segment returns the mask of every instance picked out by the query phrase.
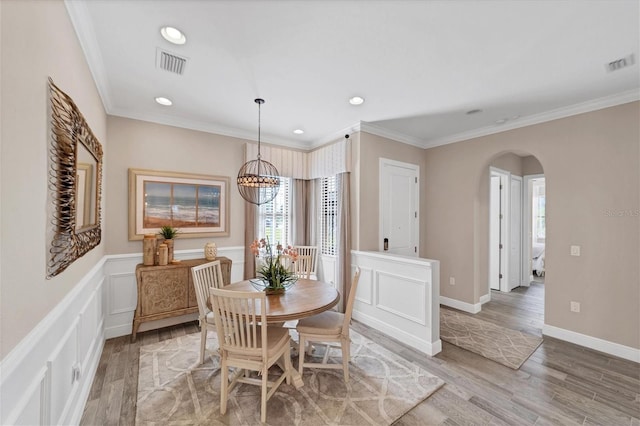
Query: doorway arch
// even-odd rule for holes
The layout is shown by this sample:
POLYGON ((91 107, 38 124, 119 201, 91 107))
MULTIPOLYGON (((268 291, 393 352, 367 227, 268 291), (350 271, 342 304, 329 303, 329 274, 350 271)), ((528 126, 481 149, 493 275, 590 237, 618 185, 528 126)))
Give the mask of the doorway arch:
POLYGON ((475 222, 477 241, 476 245, 478 282, 477 293, 481 304, 491 301, 491 280, 496 272, 496 257, 503 260, 497 271, 502 277, 498 291, 509 291, 519 286, 527 286, 530 282, 530 255, 531 251, 529 217, 529 203, 522 201, 529 199, 529 188, 524 186, 525 180, 528 186, 530 176, 544 176, 544 168, 538 157, 527 151, 506 150, 492 155, 484 166, 479 179, 476 208, 477 217, 475 222), (503 192, 499 196, 502 203, 502 222, 498 224, 502 239, 499 243, 492 241, 492 231, 490 223, 492 203, 491 190, 491 175, 500 176, 503 192), (497 245, 502 243, 502 253, 497 245), (516 214, 510 213, 516 207, 516 214))

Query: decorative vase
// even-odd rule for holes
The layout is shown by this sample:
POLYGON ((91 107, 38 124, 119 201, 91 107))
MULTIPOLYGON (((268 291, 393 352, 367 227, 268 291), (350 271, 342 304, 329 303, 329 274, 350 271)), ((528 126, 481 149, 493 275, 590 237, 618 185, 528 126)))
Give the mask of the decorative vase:
POLYGON ((205 244, 204 251, 205 258, 208 260, 215 260, 217 256, 217 248, 216 243, 212 242, 210 242, 205 244))
POLYGON ((172 239, 165 239, 163 243, 167 245, 168 251, 168 263, 172 262, 174 259, 174 240, 172 239))
POLYGON ((168 247, 165 243, 161 243, 163 244, 160 244, 158 250, 159 256, 159 260, 158 264, 162 266, 167 265, 168 263, 168 247))
POLYGON ((156 242, 156 238, 155 234, 145 234, 143 240, 143 264, 146 266, 151 266, 155 264, 156 242))

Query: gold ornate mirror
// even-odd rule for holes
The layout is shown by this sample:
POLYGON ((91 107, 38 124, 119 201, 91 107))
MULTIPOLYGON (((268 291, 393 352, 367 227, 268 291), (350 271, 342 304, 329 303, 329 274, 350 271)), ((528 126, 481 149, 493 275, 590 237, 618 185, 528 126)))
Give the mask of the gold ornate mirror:
POLYGON ((52 202, 52 234, 47 267, 47 278, 51 278, 63 271, 74 261, 99 244, 101 240, 101 218, 100 213, 102 166, 102 146, 94 135, 72 99, 57 87, 49 77, 51 113, 51 136, 49 156, 49 189, 52 202))

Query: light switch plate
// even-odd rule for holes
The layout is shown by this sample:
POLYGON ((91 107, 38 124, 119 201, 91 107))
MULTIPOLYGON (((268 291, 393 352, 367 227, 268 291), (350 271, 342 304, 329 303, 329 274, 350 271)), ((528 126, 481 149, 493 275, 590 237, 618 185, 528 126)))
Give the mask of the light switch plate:
POLYGON ((580 246, 574 245, 572 245, 570 249, 570 252, 571 256, 580 256, 580 246))

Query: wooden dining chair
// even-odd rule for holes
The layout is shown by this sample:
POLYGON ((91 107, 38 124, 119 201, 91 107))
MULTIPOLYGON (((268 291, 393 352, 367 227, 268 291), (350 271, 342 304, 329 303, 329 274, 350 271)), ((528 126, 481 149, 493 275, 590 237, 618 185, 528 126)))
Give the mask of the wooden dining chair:
POLYGON ((223 416, 226 412, 228 395, 237 383, 246 383, 261 386, 261 423, 266 421, 266 403, 285 379, 290 385, 292 369, 290 355, 290 339, 288 330, 278 327, 268 327, 266 319, 266 296, 264 292, 250 292, 219 289, 211 289, 211 297, 221 354, 221 394, 220 411, 223 416), (281 358, 283 358, 283 373, 276 381, 268 381, 269 368, 281 358), (252 378, 245 374, 246 370, 257 371, 260 378, 252 378), (229 366, 237 369, 228 380, 229 366))
POLYGON ((326 311, 308 318, 300 319, 296 328, 299 335, 299 358, 298 371, 302 377, 303 367, 314 368, 343 369, 345 383, 349 381, 349 371, 348 364, 350 360, 350 345, 349 326, 351 319, 355 297, 361 269, 357 268, 353 278, 345 312, 345 314, 333 311, 326 311), (309 343, 309 356, 310 354, 313 342, 325 344, 325 351, 322 362, 305 362, 305 345, 309 343), (341 348, 342 352, 342 364, 329 364, 328 359, 330 348, 341 348), (338 343, 339 345, 331 345, 331 343, 338 343))
POLYGON ((204 358, 206 343, 207 331, 210 330, 214 332, 216 331, 214 315, 207 305, 209 298, 209 290, 211 287, 220 288, 224 285, 221 267, 221 263, 219 260, 196 266, 191 268, 191 272, 198 306, 199 316, 199 320, 201 332, 200 364, 204 363, 204 358))
POLYGON ((295 246, 293 247, 300 256, 310 256, 311 258, 310 275, 310 279, 317 280, 317 270, 318 250, 318 246, 295 246))
POLYGON ((292 264, 292 269, 294 273, 299 278, 310 279, 312 268, 312 260, 311 256, 307 255, 299 255, 296 259, 292 264))

